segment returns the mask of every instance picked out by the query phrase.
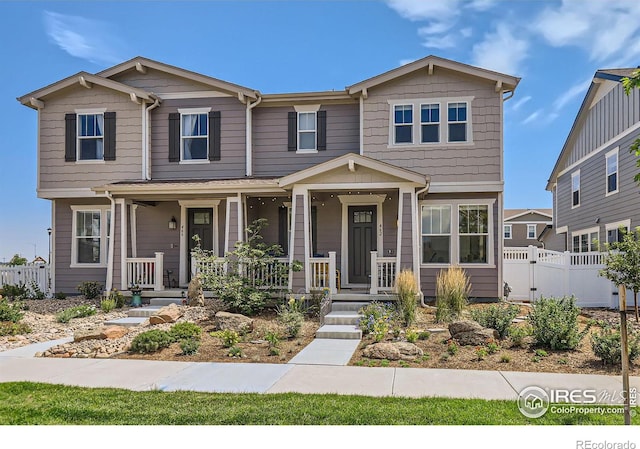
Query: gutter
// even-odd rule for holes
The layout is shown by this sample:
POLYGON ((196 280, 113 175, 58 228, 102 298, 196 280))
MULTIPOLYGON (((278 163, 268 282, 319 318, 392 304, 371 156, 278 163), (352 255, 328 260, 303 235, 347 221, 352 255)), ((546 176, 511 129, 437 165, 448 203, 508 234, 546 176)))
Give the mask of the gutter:
POLYGON ((151 165, 150 142, 150 131, 151 127, 150 118, 150 111, 158 107, 160 103, 160 98, 153 96, 155 102, 148 107, 145 107, 143 102, 143 132, 142 141, 143 147, 142 156, 143 180, 151 180, 151 165))
POLYGON ((248 177, 253 176, 252 167, 252 109, 262 102, 262 96, 256 91, 257 99, 252 104, 247 97, 246 104, 247 105, 246 112, 246 176, 248 177))

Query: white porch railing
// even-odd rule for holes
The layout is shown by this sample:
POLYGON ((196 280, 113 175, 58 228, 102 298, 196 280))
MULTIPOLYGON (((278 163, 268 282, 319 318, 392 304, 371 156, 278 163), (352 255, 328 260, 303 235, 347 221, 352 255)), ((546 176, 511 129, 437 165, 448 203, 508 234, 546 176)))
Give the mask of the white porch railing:
POLYGON ((336 258, 336 252, 330 251, 328 257, 315 257, 309 258, 310 274, 310 289, 316 290, 317 289, 329 288, 332 295, 337 293, 337 281, 336 258))
MULTIPOLYGON (((251 270, 248 265, 240 263, 239 265, 245 276, 253 281, 253 285, 265 288, 288 289, 289 261, 287 257, 280 257, 275 259, 273 263, 263 265, 251 270)), ((221 277, 225 275, 228 269, 227 263, 224 258, 217 258, 204 261, 192 256, 191 261, 191 272, 193 277, 199 273, 221 277)))
POLYGON ((6 265, 0 265, 0 287, 4 285, 16 285, 23 284, 32 291, 34 285, 46 294, 50 294, 50 264, 27 264, 25 265, 12 266, 6 265))
POLYGON ((133 284, 137 285, 141 288, 152 288, 156 291, 164 290, 163 279, 163 252, 156 252, 154 258, 126 258, 126 275, 127 287, 133 284))
POLYGON ((397 259, 394 257, 378 257, 377 251, 371 251, 371 283, 370 294, 377 294, 381 291, 393 291, 397 272, 397 259))
POLYGON ((199 273, 206 275, 223 276, 225 273, 227 268, 226 266, 226 262, 224 258, 218 258, 210 260, 205 261, 199 260, 194 256, 192 254, 191 261, 191 275, 192 277, 199 273))

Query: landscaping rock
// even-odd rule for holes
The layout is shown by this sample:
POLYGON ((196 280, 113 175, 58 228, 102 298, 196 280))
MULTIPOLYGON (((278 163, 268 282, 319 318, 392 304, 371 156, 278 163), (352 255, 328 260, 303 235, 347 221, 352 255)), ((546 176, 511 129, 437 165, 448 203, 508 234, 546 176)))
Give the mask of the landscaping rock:
POLYGON ((496 330, 484 328, 478 323, 471 321, 457 321, 459 322, 454 322, 449 325, 449 331, 453 339, 463 346, 470 345, 480 346, 485 344, 492 339, 498 339, 499 335, 496 330))
POLYGON ((182 316, 182 312, 179 307, 175 304, 170 304, 163 307, 153 314, 149 319, 150 324, 152 325, 168 323, 173 323, 182 316))
POLYGON ((83 329, 76 330, 74 333, 74 342, 78 342, 86 340, 94 340, 106 338, 101 335, 104 329, 101 325, 101 327, 94 327, 83 329))
POLYGON ((250 333, 253 329, 254 320, 243 315, 220 311, 215 314, 214 321, 217 330, 232 330, 242 334, 250 333))
POLYGON ((126 335, 129 331, 129 329, 123 326, 114 325, 112 326, 104 327, 102 331, 101 335, 105 339, 116 339, 121 338, 126 335))
POLYGON ((381 343, 375 343, 368 346, 364 349, 363 354, 365 357, 378 359, 395 360, 413 360, 423 355, 423 351, 414 344, 406 342, 383 342, 381 343))
POLYGON ((202 284, 199 275, 195 275, 191 280, 188 285, 187 298, 187 306, 197 306, 204 307, 205 303, 204 300, 204 296, 202 284))
POLYGON ((464 320, 460 321, 456 321, 449 324, 448 328, 451 335, 453 338, 457 334, 482 330, 484 328, 478 323, 474 321, 464 320))

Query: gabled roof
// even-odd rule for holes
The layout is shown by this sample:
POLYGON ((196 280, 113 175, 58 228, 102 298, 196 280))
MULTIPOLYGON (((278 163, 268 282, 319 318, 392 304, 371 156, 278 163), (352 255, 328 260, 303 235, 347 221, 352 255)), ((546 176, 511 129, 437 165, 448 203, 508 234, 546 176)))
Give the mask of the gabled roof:
POLYGON ((100 72, 96 74, 105 78, 109 78, 130 70, 137 70, 144 73, 145 69, 149 68, 167 73, 184 78, 210 86, 220 91, 234 95, 242 95, 250 98, 255 99, 259 96, 259 92, 253 89, 194 72, 181 68, 139 56, 100 72))
POLYGON ((400 178, 408 182, 414 183, 418 186, 425 186, 429 184, 430 177, 371 158, 353 153, 349 153, 325 162, 280 178, 279 182, 279 186, 285 188, 308 179, 328 172, 337 168, 346 166, 351 171, 356 171, 358 166, 360 166, 400 178))
POLYGON ((76 74, 40 89, 17 98, 19 102, 26 106, 36 109, 44 107, 44 101, 48 95, 78 84, 83 86, 89 88, 94 84, 129 95, 133 101, 137 101, 141 99, 148 101, 154 101, 157 97, 151 93, 134 87, 82 71, 76 74))
POLYGON ((536 214, 548 217, 550 219, 552 219, 552 209, 504 209, 504 221, 513 219, 529 214, 536 214))
POLYGON ((422 69, 427 70, 429 74, 433 73, 434 67, 440 67, 474 76, 496 82, 496 91, 513 91, 519 82, 520 78, 484 69, 442 58, 432 55, 423 58, 352 85, 347 87, 347 91, 352 95, 378 85, 422 69))
POLYGON ((563 161, 567 158, 572 147, 574 137, 576 137, 584 121, 587 117, 593 101, 597 98, 598 92, 603 87, 604 81, 621 82, 622 78, 630 76, 638 68, 621 68, 619 69, 601 69, 596 71, 592 81, 575 118, 571 128, 548 180, 546 190, 550 191, 561 169, 563 161))

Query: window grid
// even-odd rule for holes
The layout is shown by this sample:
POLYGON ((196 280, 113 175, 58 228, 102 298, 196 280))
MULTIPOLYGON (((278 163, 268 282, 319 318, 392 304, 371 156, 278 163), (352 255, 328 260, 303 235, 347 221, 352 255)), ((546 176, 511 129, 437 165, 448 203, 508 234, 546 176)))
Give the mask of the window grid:
POLYGON ((535 239, 536 237, 536 225, 534 224, 527 224, 527 238, 530 239, 535 239))
POLYGON ((606 190, 607 194, 617 193, 618 189, 618 151, 606 156, 606 190))
POLYGON ((208 159, 208 114, 202 113, 194 113, 192 114, 186 113, 181 115, 181 133, 182 155, 182 160, 204 160, 208 159))
POLYGON ((459 221, 458 225, 459 229, 459 263, 487 263, 488 257, 488 242, 489 238, 488 219, 488 206, 484 205, 460 205, 458 209, 459 221))
POLYGON ((422 263, 451 263, 451 205, 422 205, 422 263))
POLYGON ((580 171, 571 174, 572 196, 572 207, 578 207, 580 204, 580 171))
POLYGON ((405 104, 403 105, 394 105, 394 144, 413 143, 413 104, 405 104))
POLYGON ((104 117, 102 113, 95 113, 93 114, 77 114, 77 121, 78 156, 78 160, 104 160, 104 117))
POLYGON ((316 135, 316 112, 300 112, 298 115, 298 150, 317 150, 316 135))
POLYGON ((432 103, 430 104, 420 104, 421 120, 421 143, 436 143, 440 141, 440 103, 432 103))
POLYGON ((504 225, 504 238, 507 239, 511 239, 512 237, 512 225, 508 224, 510 225, 504 225))
POLYGON ((448 142, 467 142, 467 102, 455 102, 453 103, 448 103, 448 142))

